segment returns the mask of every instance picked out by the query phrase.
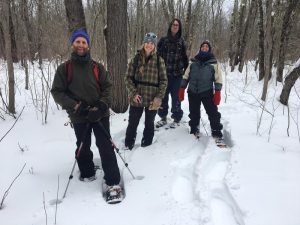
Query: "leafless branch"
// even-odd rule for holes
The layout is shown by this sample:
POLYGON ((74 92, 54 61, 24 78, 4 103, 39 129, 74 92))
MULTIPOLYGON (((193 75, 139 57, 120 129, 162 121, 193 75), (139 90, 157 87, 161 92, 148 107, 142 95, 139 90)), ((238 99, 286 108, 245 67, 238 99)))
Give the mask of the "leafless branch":
POLYGON ((25 107, 24 105, 23 107, 20 114, 19 115, 16 119, 13 125, 5 134, 0 140, 0 142, 4 139, 6 135, 10 132, 15 125, 22 114, 25 107))
POLYGON ((26 165, 26 163, 25 163, 22 168, 18 175, 16 176, 8 188, 5 192, 2 198, 2 200, 0 206, 0 211, 3 207, 3 204, 5 199, 8 195, 9 194, 9 190, 10 190, 13 184, 21 174, 24 169, 26 165))
POLYGON ((43 205, 45 214, 46 224, 47 225, 47 220, 48 222, 47 218, 47 214, 45 200, 45 195, 43 191, 43 205))

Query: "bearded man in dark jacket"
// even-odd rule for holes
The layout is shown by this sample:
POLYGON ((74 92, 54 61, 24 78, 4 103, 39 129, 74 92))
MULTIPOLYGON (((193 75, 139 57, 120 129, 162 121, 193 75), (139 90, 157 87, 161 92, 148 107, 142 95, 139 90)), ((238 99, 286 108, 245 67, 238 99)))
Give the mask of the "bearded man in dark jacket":
POLYGON ((89 49, 90 39, 88 34, 85 30, 77 29, 72 34, 70 39, 72 51, 71 59, 58 66, 54 79, 51 91, 54 100, 66 110, 70 118, 73 125, 77 141, 76 143, 77 147, 75 154, 80 172, 79 180, 95 180, 95 169, 93 161, 93 153, 90 148, 91 146, 91 137, 92 129, 95 136, 96 142, 101 158, 105 181, 110 189, 120 189, 119 185, 120 181, 120 174, 115 153, 111 143, 103 129, 109 133, 109 109, 112 99, 112 85, 108 74, 103 65, 92 60, 90 54, 89 49), (98 77, 94 76, 97 70, 98 77))
POLYGON ((182 25, 180 19, 173 19, 170 24, 168 30, 167 36, 160 39, 158 46, 158 53, 164 60, 166 66, 166 70, 168 79, 168 83, 165 95, 162 101, 162 105, 158 111, 158 114, 161 118, 161 120, 157 122, 156 127, 160 127, 166 125, 167 121, 169 94, 171 94, 172 102, 171 112, 172 114, 171 116, 174 120, 170 126, 173 127, 177 126, 183 115, 183 112, 181 108, 181 103, 178 98, 178 94, 181 82, 182 76, 184 72, 188 65, 188 58, 186 52, 186 46, 184 41, 182 37, 182 25))

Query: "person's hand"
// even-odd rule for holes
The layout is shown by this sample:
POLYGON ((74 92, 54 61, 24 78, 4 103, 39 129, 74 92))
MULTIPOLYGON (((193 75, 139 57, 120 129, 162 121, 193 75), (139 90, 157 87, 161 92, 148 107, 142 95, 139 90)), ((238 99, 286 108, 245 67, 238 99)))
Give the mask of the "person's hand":
POLYGON ((213 101, 216 106, 220 104, 221 96, 221 91, 217 90, 216 90, 213 97, 213 101))
POLYGON ((90 106, 86 103, 81 101, 82 102, 77 103, 74 108, 74 114, 78 115, 79 116, 87 116, 87 115, 89 111, 90 106))
POLYGON ((99 121, 102 119, 103 115, 104 115, 102 110, 96 107, 91 108, 88 112, 87 117, 88 121, 93 122, 91 123, 99 121))
POLYGON ((158 110, 160 108, 162 101, 160 98, 156 97, 153 99, 154 100, 150 102, 149 110, 158 110))
POLYGON ((95 108, 96 107, 101 111, 104 113, 107 111, 108 107, 108 106, 104 101, 100 100, 95 104, 95 108))
POLYGON ((137 96, 136 94, 133 98, 133 101, 138 104, 142 103, 142 97, 141 96, 137 94, 137 96))
POLYGON ((179 90, 178 97, 179 95, 179 100, 181 103, 184 99, 185 90, 182 86, 179 90))

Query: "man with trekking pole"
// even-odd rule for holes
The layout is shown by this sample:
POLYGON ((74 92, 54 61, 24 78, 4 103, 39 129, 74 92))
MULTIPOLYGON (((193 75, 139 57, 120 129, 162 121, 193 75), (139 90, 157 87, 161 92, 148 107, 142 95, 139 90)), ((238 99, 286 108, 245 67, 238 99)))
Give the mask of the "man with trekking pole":
POLYGON ((51 92, 55 102, 62 106, 67 112, 73 125, 77 141, 76 143, 77 148, 75 152, 75 156, 80 172, 79 180, 84 181, 92 181, 96 179, 95 174, 95 167, 93 161, 93 153, 90 148, 91 146, 91 133, 93 131, 101 159, 105 182, 108 187, 106 192, 107 196, 107 201, 113 201, 120 197, 122 190, 120 186, 120 174, 114 149, 107 135, 110 131, 109 122, 109 108, 112 98, 112 85, 108 74, 103 65, 92 60, 89 47, 90 43, 90 39, 88 33, 83 29, 77 29, 71 35, 70 40, 72 52, 69 60, 59 65, 56 71, 52 86, 51 92), (102 129, 104 128, 107 133, 102 129))

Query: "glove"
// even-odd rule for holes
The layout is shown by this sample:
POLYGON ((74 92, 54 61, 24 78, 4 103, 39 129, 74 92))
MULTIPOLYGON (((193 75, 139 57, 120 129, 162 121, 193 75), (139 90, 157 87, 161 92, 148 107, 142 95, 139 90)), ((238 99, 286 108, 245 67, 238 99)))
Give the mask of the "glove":
POLYGON ((89 111, 90 106, 85 102, 79 102, 78 104, 80 105, 75 109, 74 110, 74 114, 78 115, 79 116, 85 116, 83 117, 87 116, 87 115, 89 111))
POLYGON ((95 105, 95 107, 96 107, 101 111, 104 113, 107 111, 108 107, 108 105, 103 101, 99 100, 95 105))
POLYGON ((221 91, 220 90, 216 90, 213 97, 213 101, 215 105, 219 105, 220 104, 221 96, 221 91))
POLYGON ((178 92, 179 97, 179 101, 182 102, 184 100, 184 96, 185 90, 182 86, 179 90, 179 94, 178 92))
POLYGON ((161 102, 162 102, 160 98, 156 97, 155 97, 153 101, 151 101, 149 106, 149 110, 158 110, 160 108, 161 104, 161 102))
POLYGON ((93 123, 94 122, 100 121, 102 118, 104 114, 103 114, 102 110, 99 109, 95 107, 91 109, 90 109, 87 115, 88 122, 89 121, 93 123))

